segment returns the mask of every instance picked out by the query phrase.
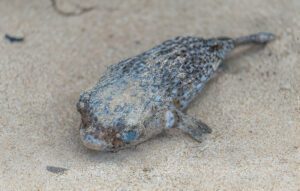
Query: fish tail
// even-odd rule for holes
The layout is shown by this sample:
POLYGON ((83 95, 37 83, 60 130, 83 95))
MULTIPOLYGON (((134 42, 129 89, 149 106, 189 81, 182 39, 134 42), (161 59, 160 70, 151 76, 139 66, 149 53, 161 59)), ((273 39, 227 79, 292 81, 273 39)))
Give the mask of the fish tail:
POLYGON ((266 32, 261 32, 259 33, 258 33, 246 36, 239 37, 233 40, 235 46, 243 45, 252 43, 255 44, 265 44, 269 42, 274 40, 276 36, 274 34, 266 32))

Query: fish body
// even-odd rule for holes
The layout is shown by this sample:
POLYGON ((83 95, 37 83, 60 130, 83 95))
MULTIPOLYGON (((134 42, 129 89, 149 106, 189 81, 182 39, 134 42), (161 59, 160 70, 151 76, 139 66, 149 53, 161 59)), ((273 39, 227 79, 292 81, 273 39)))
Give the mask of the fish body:
POLYGON ((205 39, 197 37, 178 37, 168 40, 157 46, 139 55, 132 57, 110 66, 94 87, 82 93, 77 104, 77 110, 80 112, 82 120, 80 127, 80 136, 85 146, 91 149, 103 151, 114 151, 141 143, 170 128, 178 128, 189 135, 197 141, 201 141, 202 134, 211 132, 211 129, 204 123, 198 119, 189 116, 183 112, 202 90, 205 85, 214 75, 220 65, 229 53, 237 46, 242 44, 253 43, 263 44, 273 39, 273 35, 269 33, 260 33, 235 39, 222 37, 218 38, 205 39))

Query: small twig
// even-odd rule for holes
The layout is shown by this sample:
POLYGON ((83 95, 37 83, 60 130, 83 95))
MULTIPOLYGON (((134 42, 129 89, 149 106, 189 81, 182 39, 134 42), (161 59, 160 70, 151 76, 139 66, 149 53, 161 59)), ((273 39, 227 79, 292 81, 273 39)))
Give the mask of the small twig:
POLYGON ((79 5, 75 6, 80 10, 77 12, 67 12, 60 9, 57 5, 57 4, 56 0, 51 0, 52 6, 57 13, 63 16, 69 17, 72 16, 78 16, 93 10, 96 7, 86 7, 86 8, 78 6, 79 5))
POLYGON ((19 43, 24 41, 24 37, 18 37, 7 34, 5 34, 4 38, 10 42, 11 43, 19 43))
POLYGON ((46 166, 47 171, 57 174, 63 174, 65 171, 70 170, 65 168, 60 167, 50 166, 46 166))

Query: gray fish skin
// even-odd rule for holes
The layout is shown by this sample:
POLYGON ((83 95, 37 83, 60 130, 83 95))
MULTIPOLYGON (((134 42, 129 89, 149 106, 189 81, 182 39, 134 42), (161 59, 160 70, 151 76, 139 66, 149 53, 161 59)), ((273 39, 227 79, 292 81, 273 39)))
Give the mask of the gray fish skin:
POLYGON ((211 129, 203 122, 187 115, 184 111, 195 97, 199 94, 205 85, 212 77, 228 54, 237 46, 251 43, 258 44, 264 44, 274 39, 274 35, 270 33, 259 33, 234 39, 225 37, 206 39, 195 37, 178 37, 168 40, 157 46, 139 55, 130 58, 110 66, 94 87, 80 94, 80 98, 77 104, 77 109, 81 115, 82 121, 80 127, 80 136, 84 145, 90 149, 102 151, 115 151, 141 143, 161 133, 166 129, 175 128, 181 129, 185 133, 200 142, 203 134, 211 132, 211 129))

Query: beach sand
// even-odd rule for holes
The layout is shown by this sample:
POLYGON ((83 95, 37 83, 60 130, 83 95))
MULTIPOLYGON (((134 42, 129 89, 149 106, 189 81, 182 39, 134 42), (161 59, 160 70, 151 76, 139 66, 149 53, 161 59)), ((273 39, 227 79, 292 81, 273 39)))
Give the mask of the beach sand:
POLYGON ((69 14, 62 14, 55 10, 50 0, 1 0, 0 5, 0 47, 0 190, 116 190, 120 191, 133 190, 300 190, 300 5, 300 1, 296 0, 285 1, 277 0, 231 0, 227 1, 193 0, 188 1, 180 0, 149 1, 143 0, 88 1, 73 0, 57 1, 57 8, 69 14), (273 32, 278 39, 264 47, 248 47, 237 50, 225 63, 223 71, 209 83, 187 111, 191 115, 206 122, 214 131, 201 143, 196 142, 176 129, 172 129, 166 133, 134 148, 123 150, 116 153, 102 153, 89 150, 83 146, 79 138, 80 115, 76 110, 76 103, 81 92, 95 84, 108 66, 121 60, 138 54, 172 37, 182 35, 194 35, 208 38, 222 36, 236 37, 262 31, 273 32), (4 38, 5 34, 24 37, 24 41, 12 43, 4 38), (61 172, 48 166, 61 167, 69 170, 61 172), (81 14, 82 8, 88 11, 81 14))

